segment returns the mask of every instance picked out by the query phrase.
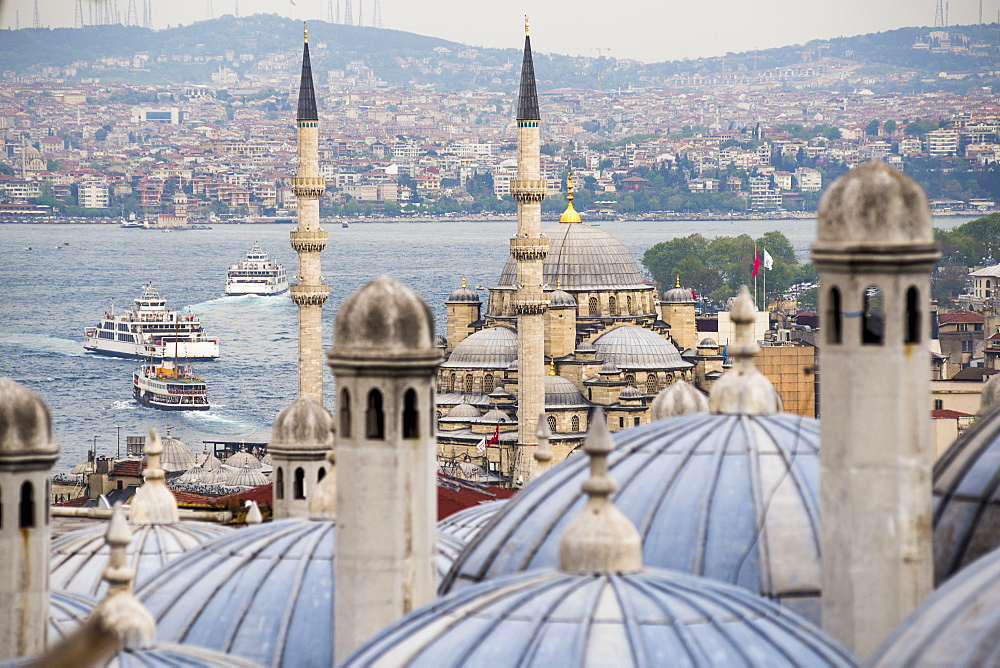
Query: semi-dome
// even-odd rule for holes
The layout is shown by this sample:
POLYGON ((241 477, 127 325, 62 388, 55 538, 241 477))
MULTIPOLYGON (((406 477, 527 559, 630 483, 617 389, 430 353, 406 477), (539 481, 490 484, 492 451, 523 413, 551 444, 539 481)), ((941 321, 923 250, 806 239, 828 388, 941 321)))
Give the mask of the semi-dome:
MULTIPOLYGON (((550 240, 549 250, 543 262, 543 284, 554 286, 560 281, 563 290, 574 291, 650 289, 643 278, 635 258, 616 238, 600 229, 581 223, 559 223, 542 231, 550 240)), ((497 287, 503 289, 514 289, 517 281, 516 261, 509 257, 502 271, 497 287)))
MULTIPOLYGON (((820 584, 819 535, 819 429, 817 420, 786 414, 749 416, 693 414, 663 420, 615 434, 616 448, 608 457, 610 477, 617 483, 614 504, 636 525, 643 539, 643 561, 648 567, 668 568, 737 584, 795 609, 818 621, 820 584)), ((586 502, 580 486, 588 474, 589 462, 583 457, 570 457, 520 491, 470 543, 443 584, 442 593, 513 572, 557 565, 559 537, 586 502)))
POLYGON ((227 486, 252 488, 268 484, 270 481, 262 472, 259 468, 253 468, 249 466, 245 466, 233 472, 226 480, 227 486))
POLYGON ((619 369, 636 370, 650 369, 661 370, 679 370, 691 368, 691 364, 683 360, 675 347, 662 336, 650 330, 633 325, 623 325, 605 333, 593 341, 597 353, 597 357, 605 361, 612 361, 619 369))
POLYGON ((54 463, 59 457, 59 447, 52 439, 51 417, 47 406, 42 398, 35 392, 7 377, 0 377, 0 462, 10 461, 17 462, 36 460, 41 464, 54 463))
POLYGON ((572 382, 567 379, 560 376, 549 375, 544 377, 545 407, 589 407, 590 405, 572 382))
POLYGON ((186 471, 196 465, 196 459, 194 455, 187 445, 180 440, 168 434, 161 438, 163 451, 160 457, 160 468, 168 472, 181 471, 186 471))
POLYGON ((242 450, 234 453, 227 458, 224 463, 227 466, 235 468, 242 468, 246 467, 255 468, 262 468, 262 464, 254 455, 242 450))
POLYGON ((733 666, 738 665, 785 666, 853 666, 856 662, 842 646, 807 621, 743 589, 676 572, 660 570, 621 574, 576 574, 544 569, 502 578, 445 596, 392 624, 361 645, 341 664, 345 667, 381 665, 413 666, 478 665, 544 666, 641 665, 733 666))
POLYGON ((473 419, 481 417, 481 413, 479 409, 467 403, 463 402, 458 404, 449 410, 445 418, 464 419, 473 419))
POLYGON ((481 330, 470 335, 456 346, 448 360, 441 365, 442 368, 480 368, 505 369, 517 359, 517 333, 509 327, 497 326, 481 330))

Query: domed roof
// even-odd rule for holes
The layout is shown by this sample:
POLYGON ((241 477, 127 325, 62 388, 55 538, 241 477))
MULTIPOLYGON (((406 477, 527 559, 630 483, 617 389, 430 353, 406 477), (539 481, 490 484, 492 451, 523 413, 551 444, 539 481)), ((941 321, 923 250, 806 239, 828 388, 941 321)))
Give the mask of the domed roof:
POLYGON ((696 301, 692 295, 691 290, 680 286, 679 275, 674 287, 664 292, 662 301, 665 303, 679 303, 692 304, 696 301))
POLYGON ((717 348, 719 345, 713 338, 709 337, 704 337, 697 345, 697 347, 702 348, 717 348))
POLYGON ((463 280, 463 286, 451 293, 445 303, 481 303, 481 299, 477 292, 466 287, 463 280))
POLYGON ((271 481, 263 474, 259 468, 255 468, 248 466, 244 466, 231 474, 226 480, 227 486, 240 487, 257 487, 268 484, 271 481))
MULTIPOLYGON (((785 414, 748 416, 693 414, 663 420, 615 434, 616 448, 608 457, 609 475, 618 485, 614 503, 638 528, 643 540, 643 562, 649 567, 674 569, 741 585, 770 598, 782 600, 811 619, 818 620, 820 581, 819 544, 819 428, 817 420, 785 414)), ((558 564, 559 537, 586 502, 580 486, 589 473, 587 457, 570 457, 520 491, 470 543, 442 586, 442 592, 509 573, 558 564)))
POLYGON ((345 667, 380 665, 455 665, 472 656, 477 664, 530 666, 651 665, 724 666, 745 665, 851 666, 856 662, 843 647, 808 622, 743 589, 675 572, 656 570, 626 574, 574 574, 544 569, 498 579, 448 595, 398 620, 361 645, 341 665, 345 667))
POLYGON ((212 453, 206 452, 196 456, 197 465, 208 471, 212 471, 222 466, 222 462, 212 453))
POLYGON ((333 345, 329 352, 331 362, 336 363, 342 360, 348 363, 352 357, 359 354, 381 356, 404 353, 408 354, 419 353, 435 358, 438 354, 435 344, 433 316, 425 301, 413 290, 386 276, 381 276, 358 289, 343 301, 335 316, 333 345))
MULTIPOLYGON (((635 258, 616 238, 600 229, 581 223, 566 224, 559 223, 542 231, 550 240, 550 247, 543 264, 543 284, 554 286, 561 279, 562 289, 570 291, 625 289, 649 289, 642 276, 635 258)), ((508 258, 496 287, 514 289, 517 280, 516 261, 512 258, 508 258)))
MULTIPOLYGON (((107 587, 103 579, 103 574, 108 562, 110 550, 105 540, 106 526, 100 524, 66 533, 52 541, 50 561, 50 588, 98 598, 102 597, 107 587)), ((204 522, 182 522, 174 524, 131 525, 132 537, 127 549, 128 559, 135 572, 135 584, 142 583, 167 564, 191 549, 218 536, 231 533, 232 529, 222 525, 204 522)))
POLYGON ((557 289, 552 291, 549 295, 550 303, 549 302, 550 307, 577 307, 577 302, 573 296, 561 289, 557 289))
POLYGON ((194 454, 182 441, 168 434, 161 438, 163 451, 160 457, 160 467, 166 471, 170 472, 177 471, 185 471, 196 465, 196 460, 194 454))
POLYGON ((208 483, 212 478, 211 472, 199 466, 195 466, 176 478, 176 482, 193 483, 208 483))
POLYGON ((268 467, 272 466, 272 458, 270 453, 268 453, 260 460, 262 467, 268 467))
POLYGON ((705 413, 709 412, 709 401, 702 392, 683 380, 677 380, 659 392, 654 399, 651 406, 650 414, 651 420, 659 420, 680 415, 700 412, 705 413))
POLYGON ((49 596, 48 633, 48 645, 52 645, 78 628, 92 611, 97 604, 97 600, 90 597, 58 590, 51 590, 49 596))
MULTIPOLYGON (((308 397, 300 397, 280 411, 274 421, 270 446, 272 452, 287 457, 315 456, 316 452, 326 453, 333 447, 334 435, 333 417, 325 407, 308 397)), ((260 468, 262 464, 257 462, 255 468, 260 468)))
POLYGON ((513 421, 508 414, 496 408, 493 408, 481 417, 480 421, 486 423, 509 423, 513 421))
POLYGON ((996 642, 1000 634, 1000 556, 1000 552, 995 551, 973 563, 930 595, 889 636, 865 664, 873 666, 1000 666, 1000 645, 996 642))
POLYGON ((0 462, 10 459, 18 461, 35 460, 42 465, 54 463, 59 455, 59 446, 52 441, 51 417, 47 406, 44 401, 38 394, 7 377, 0 377, 0 462))
POLYGON ((578 352, 587 353, 596 351, 596 349, 591 341, 584 339, 577 345, 576 350, 578 352))
POLYGON ((607 332, 594 340, 598 358, 607 361, 613 361, 619 369, 635 370, 636 369, 677 370, 691 368, 691 364, 683 360, 677 350, 667 339, 652 331, 633 325, 623 325, 607 332))
POLYGON ((507 499, 498 499, 466 508, 451 515, 439 521, 437 525, 439 535, 444 534, 450 536, 464 545, 489 522, 502 507, 507 503, 507 499))
POLYGON ((225 461, 225 465, 235 468, 251 467, 252 468, 262 468, 262 465, 258 459, 253 455, 243 450, 236 452, 228 457, 225 461))
POLYGON ((589 404, 574 384, 567 379, 560 376, 546 375, 544 379, 545 407, 589 407, 589 404))
POLYGON ((478 418, 482 415, 479 409, 472 405, 463 402, 450 409, 445 418, 478 418))
POLYGON ((642 399, 642 393, 636 388, 630 385, 622 389, 619 393, 619 398, 627 400, 636 399, 642 399))
POLYGON ((441 365, 442 368, 480 368, 505 369, 517 359, 517 333, 510 328, 503 326, 496 326, 481 330, 470 335, 456 346, 448 360, 441 365))
POLYGON ((438 531, 437 534, 437 552, 435 556, 435 564, 437 576, 437 581, 440 582, 451 568, 458 555, 465 546, 464 542, 448 534, 438 531))

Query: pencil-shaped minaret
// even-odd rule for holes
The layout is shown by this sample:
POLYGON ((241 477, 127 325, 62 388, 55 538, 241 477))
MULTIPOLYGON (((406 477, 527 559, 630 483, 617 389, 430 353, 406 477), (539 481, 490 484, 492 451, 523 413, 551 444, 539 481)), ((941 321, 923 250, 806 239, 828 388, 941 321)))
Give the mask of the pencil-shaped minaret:
POLYGON ((319 175, 318 142, 318 115, 312 78, 307 27, 304 32, 304 43, 297 118, 298 159, 296 176, 292 180, 292 189, 297 198, 298 227, 290 233, 292 246, 298 256, 298 282, 290 287, 291 298, 298 307, 299 340, 298 359, 298 395, 323 404, 322 306, 329 294, 329 286, 322 284, 320 253, 327 245, 327 232, 320 228, 319 201, 326 188, 325 179, 319 175))
POLYGON ((517 266, 516 288, 512 302, 512 311, 517 317, 518 341, 518 440, 513 479, 521 479, 525 484, 531 480, 535 465, 534 454, 538 444, 536 430, 538 417, 544 409, 544 323, 548 300, 542 289, 543 263, 549 249, 549 240, 541 235, 541 203, 545 196, 545 182, 540 175, 540 118, 527 19, 524 26, 526 32, 517 116, 518 140, 518 169, 516 179, 511 182, 511 193, 518 206, 518 226, 516 236, 510 241, 511 255, 517 266))

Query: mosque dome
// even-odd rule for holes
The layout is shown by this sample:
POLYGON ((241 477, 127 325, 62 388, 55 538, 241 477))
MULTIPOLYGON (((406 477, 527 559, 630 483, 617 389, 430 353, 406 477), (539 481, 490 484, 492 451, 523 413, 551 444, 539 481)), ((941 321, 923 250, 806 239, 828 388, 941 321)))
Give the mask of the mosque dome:
POLYGON ((445 418, 468 419, 475 419, 481 417, 481 411, 473 405, 463 402, 450 409, 445 418))
MULTIPOLYGON (((101 524, 69 532, 52 541, 50 561, 50 588, 101 599, 107 586, 102 577, 108 562, 110 550, 105 540, 106 526, 101 524)), ((135 583, 140 584, 164 566, 189 550, 221 535, 231 533, 232 529, 222 525, 204 522, 181 522, 172 524, 131 525, 132 537, 127 549, 128 560, 135 571, 135 583)))
POLYGON ((182 441, 168 434, 161 438, 163 451, 160 457, 160 468, 168 472, 179 471, 186 471, 196 465, 196 458, 190 449, 182 441))
POLYGON ((719 345, 713 338, 709 337, 704 337, 697 345, 698 348, 717 348, 719 345))
POLYGON ((578 352, 585 353, 596 352, 596 349, 591 341, 584 339, 577 345, 576 350, 578 352))
POLYGON ((508 414, 496 408, 489 411, 481 417, 480 421, 486 423, 509 423, 513 421, 508 414))
POLYGON ((691 290, 680 286, 679 277, 676 286, 664 292, 662 301, 665 303, 674 303, 691 304, 695 303, 695 299, 692 297, 691 290))
POLYGON ((386 276, 382 276, 363 286, 346 298, 338 310, 334 325, 334 343, 328 354, 331 361, 337 360, 350 365, 353 358, 358 355, 377 354, 381 356, 404 353, 422 352, 437 355, 433 318, 428 306, 418 294, 406 286, 386 276))
MULTIPOLYGON (((648 567, 678 570, 736 584, 781 602, 818 621, 820 584, 819 531, 819 421, 787 414, 740 416, 696 413, 664 420, 616 433, 616 449, 608 456, 609 475, 618 485, 613 502, 638 527, 643 543, 643 561, 648 567)), ((569 457, 521 491, 471 541, 442 585, 443 593, 514 572, 557 565, 559 537, 586 502, 580 486, 589 473, 587 457, 569 457)))
POLYGON ((97 605, 97 600, 90 597, 58 590, 51 590, 49 596, 48 635, 48 642, 50 646, 68 635, 78 628, 97 605))
POLYGON ((994 551, 970 565, 930 595, 889 636, 865 664, 873 666, 1000 666, 1000 645, 996 642, 1000 634, 1000 556, 1000 552, 994 551))
POLYGON ((222 466, 222 462, 212 453, 206 452, 196 456, 197 465, 208 471, 212 471, 222 466))
POLYGON ((200 466, 194 466, 188 470, 176 479, 176 482, 191 483, 208 483, 212 478, 212 473, 200 466))
POLYGON ((577 302, 573 296, 561 289, 557 289, 549 293, 549 305, 554 308, 567 307, 577 307, 577 302))
POLYGON ((614 362, 619 369, 633 370, 637 369, 676 370, 687 369, 693 366, 688 362, 684 361, 675 347, 664 337, 650 330, 633 325, 623 325, 605 333, 593 341, 599 359, 614 362))
POLYGON ((455 560, 465 546, 465 542, 460 540, 449 534, 439 531, 437 533, 437 551, 435 557, 435 564, 437 577, 437 581, 440 582, 451 568, 455 560))
POLYGON ((237 451, 226 459, 224 463, 227 466, 235 468, 242 468, 246 467, 255 468, 262 468, 262 465, 258 459, 253 455, 245 451, 237 451))
POLYGON ((517 334, 513 329, 502 326, 497 326, 484 329, 472 334, 456 345, 449 359, 440 366, 443 368, 483 368, 504 369, 517 359, 517 334))
MULTIPOLYGON (((616 238, 598 228, 581 223, 559 223, 542 231, 550 240, 549 250, 543 262, 543 284, 554 286, 560 281, 563 290, 576 291, 649 289, 643 278, 635 258, 616 238)), ((516 261, 510 257, 502 270, 497 288, 513 289, 517 283, 516 261)))
POLYGON ((452 514, 438 522, 437 526, 439 535, 447 535, 460 542, 463 546, 485 526, 506 503, 508 499, 500 499, 478 504, 452 514))
POLYGON ((619 398, 627 400, 636 399, 641 399, 643 395, 638 389, 630 385, 622 389, 619 394, 619 398))
POLYGON ((450 294, 445 303, 469 303, 482 304, 481 299, 478 293, 466 287, 463 280, 463 286, 457 289, 450 294))
POLYGON ((233 472, 226 480, 227 486, 251 488, 269 484, 270 480, 263 474, 259 468, 254 468, 249 466, 245 466, 233 472))
POLYGON ((856 662, 846 650, 807 621, 739 587, 663 570, 618 574, 576 574, 544 569, 502 578, 447 595, 393 623, 360 646, 341 665, 347 667, 379 665, 454 665, 470 658, 483 665, 583 666, 608 664, 718 666, 748 665, 853 666, 856 662))
POLYGON ((260 460, 263 467, 268 467, 272 466, 272 458, 270 453, 268 453, 260 460))
POLYGON ((545 407, 589 407, 590 405, 572 382, 560 376, 546 375, 544 379, 545 407))
MULTIPOLYGON (((319 403, 307 397, 300 397, 279 412, 273 424, 270 448, 273 453, 286 457, 309 456, 316 452, 326 453, 333 447, 334 435, 333 418, 329 411, 319 403)), ((250 465, 254 468, 259 468, 263 465, 258 462, 256 466, 250 465)))
POLYGON ((38 394, 24 386, 6 377, 0 377, 0 462, 10 459, 17 461, 33 459, 54 463, 59 455, 59 446, 52 440, 51 417, 47 406, 38 394))

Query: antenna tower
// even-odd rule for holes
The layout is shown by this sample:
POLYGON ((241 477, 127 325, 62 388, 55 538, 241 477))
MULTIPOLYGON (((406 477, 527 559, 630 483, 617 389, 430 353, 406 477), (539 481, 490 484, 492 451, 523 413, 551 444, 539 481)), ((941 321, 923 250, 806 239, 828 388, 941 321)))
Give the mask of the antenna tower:
POLYGON ((135 0, 129 0, 126 16, 126 26, 138 26, 139 24, 137 10, 135 0))
POLYGON ((983 4, 982 0, 979 0, 979 24, 983 24, 983 4))
POLYGON ((212 0, 206 0, 206 19, 210 20, 214 19, 214 10, 212 0))
POLYGON ((144 18, 143 27, 148 29, 152 29, 152 0, 144 0, 144 18))
POLYGON ((40 16, 39 13, 38 0, 34 0, 33 17, 33 28, 41 28, 40 16))
POLYGON ((239 0, 235 0, 234 15, 237 18, 241 17, 240 16, 239 5, 239 0))
POLYGON ((940 27, 944 27, 944 19, 943 0, 937 0, 936 5, 934 22, 933 26, 936 28, 940 27))
POLYGON ((327 23, 334 23, 336 22, 333 15, 333 0, 327 0, 327 23))
POLYGON ((82 0, 76 0, 75 7, 75 15, 74 28, 82 28, 84 25, 83 15, 82 0))
POLYGON ((358 0, 358 9, 357 26, 364 26, 363 16, 364 12, 363 11, 364 4, 364 0, 358 0))
POLYGON ((372 25, 373 27, 381 29, 382 27, 382 21, 380 4, 380 0, 374 0, 373 18, 372 25))
POLYGON ((344 24, 349 25, 353 25, 352 0, 345 0, 344 24))
POLYGON ((340 0, 337 0, 336 5, 336 12, 334 15, 334 22, 339 23, 341 22, 340 0))

